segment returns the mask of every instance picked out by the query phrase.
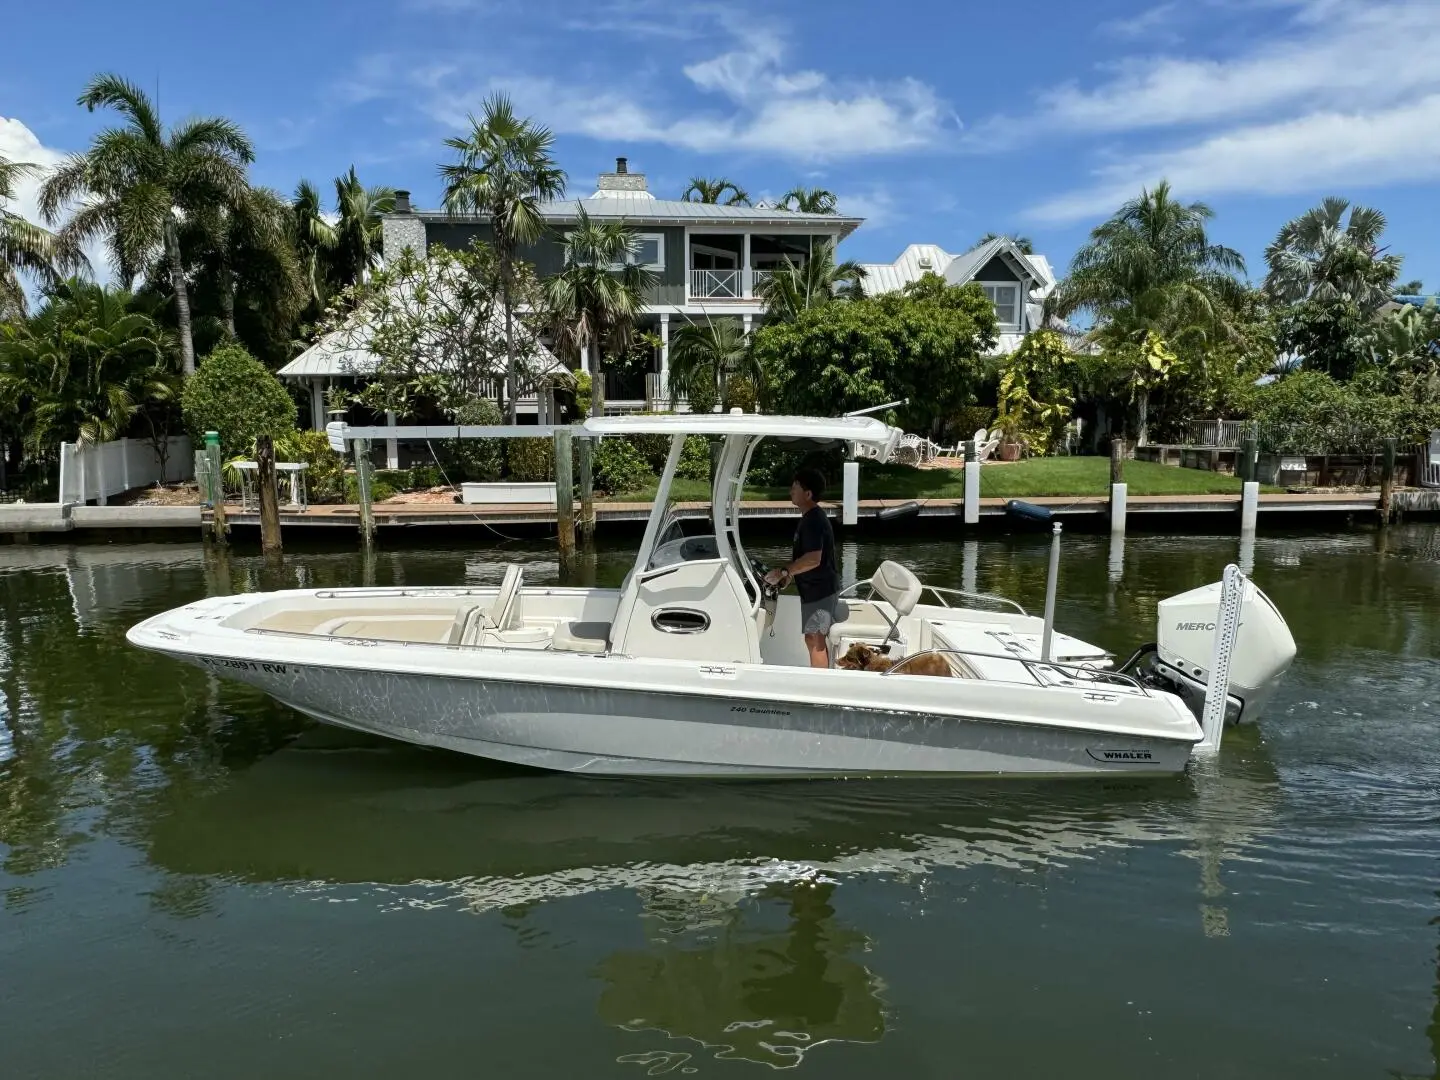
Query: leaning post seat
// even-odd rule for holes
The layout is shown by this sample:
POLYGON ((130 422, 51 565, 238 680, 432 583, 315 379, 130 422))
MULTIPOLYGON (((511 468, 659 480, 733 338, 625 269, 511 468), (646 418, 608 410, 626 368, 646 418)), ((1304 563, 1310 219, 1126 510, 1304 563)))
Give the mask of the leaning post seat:
POLYGON ((552 635, 552 650, 601 654, 607 652, 612 625, 608 622, 590 621, 566 621, 557 625, 552 635))

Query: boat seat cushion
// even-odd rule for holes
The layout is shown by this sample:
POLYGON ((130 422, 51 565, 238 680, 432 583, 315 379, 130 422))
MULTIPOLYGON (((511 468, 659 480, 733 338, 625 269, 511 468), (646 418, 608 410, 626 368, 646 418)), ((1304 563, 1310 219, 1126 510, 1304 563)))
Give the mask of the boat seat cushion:
POLYGON ((894 561, 887 560, 882 562, 871 579, 871 585, 876 593, 891 604, 899 616, 910 615, 922 596, 923 587, 918 577, 906 567, 894 561))
POLYGON ((553 650, 592 653, 603 653, 607 650, 612 624, 608 622, 594 622, 576 621, 574 622, 561 622, 554 630, 552 644, 553 650))
POLYGON ((472 642, 485 614, 485 606, 478 604, 472 604, 459 608, 447 638, 447 644, 454 645, 466 644, 467 635, 472 642))

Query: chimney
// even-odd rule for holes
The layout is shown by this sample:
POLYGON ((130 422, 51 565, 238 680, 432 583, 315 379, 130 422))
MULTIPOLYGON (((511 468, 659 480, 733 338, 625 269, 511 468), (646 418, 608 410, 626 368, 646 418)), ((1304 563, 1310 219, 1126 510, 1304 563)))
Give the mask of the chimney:
POLYGON ((413 212, 409 191, 396 189, 395 193, 394 208, 394 212, 398 214, 409 214, 413 212))
POLYGON ((646 176, 642 173, 630 173, 628 167, 628 159, 624 157, 616 157, 614 172, 599 174, 597 188, 594 198, 646 199, 653 198, 647 189, 646 176))

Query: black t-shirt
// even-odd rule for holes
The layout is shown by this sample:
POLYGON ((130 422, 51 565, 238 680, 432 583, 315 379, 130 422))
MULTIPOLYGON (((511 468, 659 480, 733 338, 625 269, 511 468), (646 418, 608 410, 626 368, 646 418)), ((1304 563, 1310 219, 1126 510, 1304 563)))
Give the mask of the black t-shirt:
POLYGON ((802 515, 795 534, 792 552, 792 561, 809 552, 818 551, 822 552, 820 565, 814 569, 794 576, 794 581, 802 602, 813 602, 836 594, 839 590, 839 578, 835 556, 833 531, 825 511, 816 505, 802 515))

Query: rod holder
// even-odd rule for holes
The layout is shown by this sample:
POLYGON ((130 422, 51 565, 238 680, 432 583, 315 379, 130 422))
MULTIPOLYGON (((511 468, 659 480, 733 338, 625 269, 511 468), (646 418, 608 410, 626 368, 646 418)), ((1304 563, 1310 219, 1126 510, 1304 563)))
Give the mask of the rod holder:
POLYGON ((1056 520, 1053 524, 1051 546, 1047 579, 1041 648, 1042 661, 1052 661, 1052 643, 1055 605, 1058 588, 1058 581, 1061 541, 1062 523, 1056 520))

